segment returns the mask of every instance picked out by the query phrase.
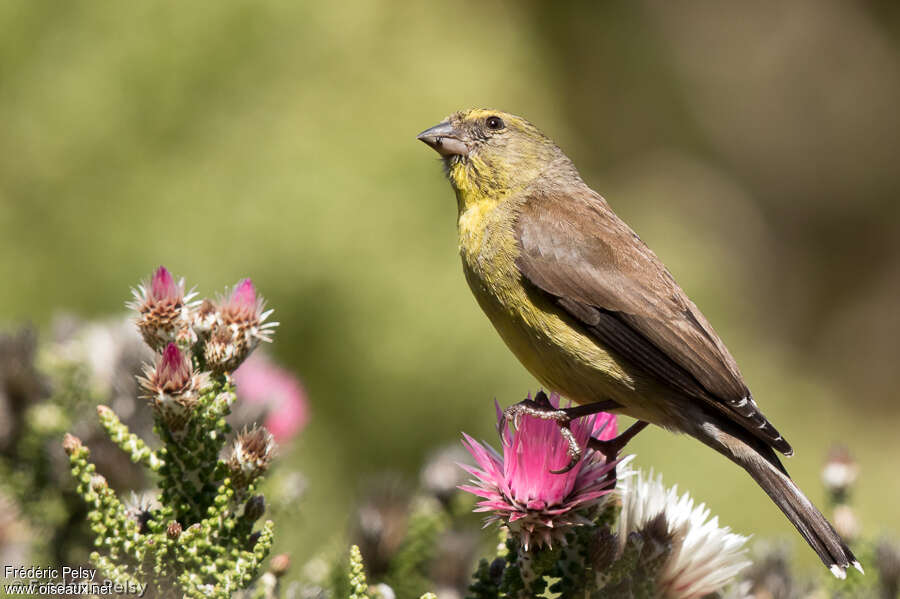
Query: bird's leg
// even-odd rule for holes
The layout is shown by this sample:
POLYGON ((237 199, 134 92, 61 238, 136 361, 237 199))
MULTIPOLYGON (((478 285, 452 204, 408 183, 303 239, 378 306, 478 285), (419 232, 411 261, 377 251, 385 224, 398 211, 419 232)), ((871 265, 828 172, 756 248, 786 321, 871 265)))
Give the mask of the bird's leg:
POLYGON ((616 459, 621 451, 635 436, 648 426, 648 422, 639 420, 633 424, 627 429, 614 438, 607 440, 601 440, 591 437, 588 442, 589 447, 603 454, 608 462, 616 459))
MULTIPOLYGON (((606 462, 611 462, 617 459, 619 454, 626 445, 630 441, 648 425, 648 422, 639 420, 613 439, 605 440, 600 440, 592 437, 588 441, 588 447, 599 452, 604 455, 606 462)), ((617 468, 612 469, 612 480, 613 487, 617 478, 617 468)))
POLYGON ((617 402, 608 400, 567 408, 558 409, 553 407, 545 393, 541 391, 536 394, 534 400, 524 400, 504 410, 504 418, 500 423, 512 420, 514 427, 518 428, 518 423, 520 415, 526 415, 538 418, 556 421, 562 435, 566 440, 569 447, 567 452, 571 461, 562 469, 551 473, 564 473, 569 471, 576 465, 583 455, 583 449, 579 445, 569 427, 571 420, 621 407, 617 402))

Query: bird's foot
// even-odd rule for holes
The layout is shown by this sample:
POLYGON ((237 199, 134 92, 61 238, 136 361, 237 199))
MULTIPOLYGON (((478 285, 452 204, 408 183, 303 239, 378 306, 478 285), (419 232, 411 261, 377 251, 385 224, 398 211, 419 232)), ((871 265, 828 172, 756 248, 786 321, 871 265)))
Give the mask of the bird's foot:
POLYGON ((569 426, 572 421, 577 418, 621 407, 616 401, 604 401, 568 408, 554 408, 544 391, 539 391, 533 400, 527 399, 511 406, 504 411, 504 419, 500 422, 512 421, 514 427, 518 429, 519 418, 523 415, 555 421, 559 427, 560 433, 567 442, 570 461, 566 466, 559 470, 550 470, 555 474, 562 474, 568 472, 577 465, 584 453, 584 449, 580 446, 569 426))
POLYGON ((564 409, 553 408, 545 392, 541 391, 536 394, 534 399, 526 399, 505 409, 504 412, 504 417, 499 426, 505 421, 511 421, 515 429, 519 429, 519 420, 522 415, 526 415, 541 419, 554 420, 558 422, 567 424, 571 419, 564 409))

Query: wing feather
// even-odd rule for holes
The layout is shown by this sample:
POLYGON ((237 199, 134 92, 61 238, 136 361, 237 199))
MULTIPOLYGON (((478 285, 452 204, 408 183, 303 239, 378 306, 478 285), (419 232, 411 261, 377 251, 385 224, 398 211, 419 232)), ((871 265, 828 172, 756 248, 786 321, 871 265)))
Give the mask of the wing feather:
POLYGON ((740 425, 782 453, 792 454, 791 447, 761 413, 745 384, 735 361, 703 315, 680 288, 662 263, 628 226, 615 215, 602 197, 585 187, 577 192, 531 192, 519 209, 516 229, 520 253, 515 263, 524 279, 542 292, 548 294, 592 336, 626 360, 676 391, 678 396, 712 405, 740 425))

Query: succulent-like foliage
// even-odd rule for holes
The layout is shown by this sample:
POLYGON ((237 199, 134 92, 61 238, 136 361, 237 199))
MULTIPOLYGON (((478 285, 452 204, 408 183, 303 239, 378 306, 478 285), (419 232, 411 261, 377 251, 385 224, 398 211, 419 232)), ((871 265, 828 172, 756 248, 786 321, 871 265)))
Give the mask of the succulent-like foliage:
POLYGON ((349 578, 350 586, 350 599, 368 599, 368 584, 367 586, 362 556, 358 546, 354 545, 350 549, 349 578))
MULTIPOLYGON (((261 340, 270 341, 272 323, 262 324, 268 314, 261 313, 264 302, 247 279, 238 285, 228 300, 216 306, 210 302, 191 302, 192 294, 185 294, 183 281, 178 282, 161 266, 146 284, 139 286, 130 305, 137 311, 137 326, 148 345, 161 352, 139 380, 153 413, 161 448, 154 450, 136 434, 131 433, 111 408, 101 405, 97 410, 100 422, 110 439, 134 461, 156 475, 159 493, 155 501, 139 500, 127 508, 89 460, 90 452, 78 438, 67 433, 63 442, 79 494, 86 504, 96 548, 89 559, 108 580, 150 590, 153 597, 230 597, 257 579, 261 565, 272 547, 274 528, 271 520, 255 526, 265 512, 265 499, 255 491, 273 456, 274 440, 262 426, 243 432, 232 443, 228 458, 220 458, 232 431, 226 420, 236 399, 235 389, 229 374, 261 340), (209 364, 209 346, 217 330, 232 334, 228 359, 209 364)), ((268 580, 260 582, 257 590, 273 587, 268 580)))

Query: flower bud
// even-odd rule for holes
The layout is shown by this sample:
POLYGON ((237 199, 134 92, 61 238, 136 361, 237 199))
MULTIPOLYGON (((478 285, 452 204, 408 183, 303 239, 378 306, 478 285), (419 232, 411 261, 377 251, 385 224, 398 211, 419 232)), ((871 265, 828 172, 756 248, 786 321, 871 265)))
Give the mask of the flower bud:
POLYGON ((130 501, 126 502, 127 513, 130 518, 138 524, 138 533, 143 534, 147 532, 147 525, 153 518, 153 500, 152 496, 144 495, 139 495, 132 492, 130 501))
POLYGON ((196 295, 192 292, 185 294, 184 279, 176 281, 165 267, 161 266, 154 273, 149 282, 138 285, 137 289, 132 289, 133 300, 127 303, 128 307, 138 312, 137 325, 146 343, 155 350, 160 350, 168 343, 177 341, 188 347, 196 337, 191 328, 190 311, 197 304, 190 301, 196 295))
POLYGON ((227 464, 230 471, 233 483, 236 488, 244 488, 266 471, 273 456, 275 445, 272 435, 263 427, 255 427, 243 431, 235 440, 227 464))
POLYGON ((171 431, 181 430, 191 414, 198 401, 200 393, 209 384, 206 374, 194 372, 189 358, 173 343, 169 343, 158 359, 155 367, 145 366, 144 377, 139 378, 140 385, 148 392, 145 396, 171 431))
POLYGON ((255 495, 246 502, 244 510, 244 515, 249 521, 254 522, 260 518, 265 512, 265 501, 263 495, 255 495))
POLYGON ((82 441, 77 437, 68 433, 66 433, 62 442, 62 446, 67 455, 71 456, 78 451, 83 448, 82 441))
POLYGON ((210 336, 205 349, 206 364, 215 372, 230 372, 235 370, 260 342, 271 342, 271 332, 278 322, 264 322, 273 311, 265 309, 265 300, 258 296, 250 279, 244 279, 236 285, 228 295, 217 302, 216 318, 210 329, 210 336))
POLYGON ((206 337, 210 332, 217 322, 218 316, 215 305, 210 299, 203 299, 197 307, 192 313, 191 317, 194 330, 200 335, 206 337))
POLYGON ((288 554, 282 553, 272 557, 270 564, 269 571, 277 577, 281 577, 286 573, 290 566, 290 558, 288 554))
POLYGON ((90 487, 93 491, 98 492, 108 487, 105 477, 99 474, 94 474, 90 479, 90 487))
POLYGON ((247 550, 252 551, 261 537, 261 531, 256 531, 249 536, 247 540, 246 546, 247 550))
POLYGON ((182 533, 182 527, 180 523, 176 521, 172 521, 167 525, 166 532, 168 538, 172 540, 177 540, 182 533))

